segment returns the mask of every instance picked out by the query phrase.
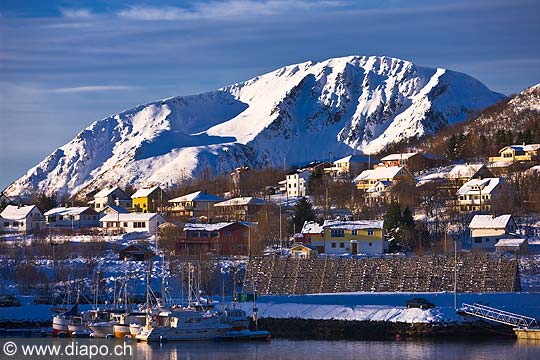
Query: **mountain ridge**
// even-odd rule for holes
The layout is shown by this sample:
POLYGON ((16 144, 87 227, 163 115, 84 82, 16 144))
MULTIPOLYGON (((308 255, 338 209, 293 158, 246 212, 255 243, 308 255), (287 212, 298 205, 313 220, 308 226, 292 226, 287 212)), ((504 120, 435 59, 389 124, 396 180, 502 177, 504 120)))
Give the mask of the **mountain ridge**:
POLYGON ((491 91, 477 80, 468 75, 440 68, 436 69, 418 66, 409 61, 383 56, 350 56, 318 62, 309 61, 286 66, 253 78, 201 94, 173 97, 135 107, 95 122, 82 131, 71 141, 58 149, 5 189, 8 196, 24 195, 36 190, 48 193, 73 194, 114 183, 140 186, 146 183, 172 184, 194 175, 209 167, 220 173, 245 164, 253 167, 278 166, 321 158, 330 152, 337 157, 357 151, 373 153, 405 138, 418 137, 435 132, 443 126, 461 121, 472 113, 496 102, 505 96, 491 91))

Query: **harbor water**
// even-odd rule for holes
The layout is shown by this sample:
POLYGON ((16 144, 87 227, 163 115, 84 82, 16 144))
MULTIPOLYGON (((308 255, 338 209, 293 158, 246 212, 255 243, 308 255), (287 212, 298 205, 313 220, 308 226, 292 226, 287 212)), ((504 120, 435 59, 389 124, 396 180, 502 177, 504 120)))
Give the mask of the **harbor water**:
POLYGON ((270 342, 249 342, 243 343, 227 342, 215 343, 187 342, 156 344, 136 343, 136 359, 159 360, 163 359, 174 360, 184 359, 195 360, 199 359, 212 360, 236 359, 249 360, 296 360, 300 359, 319 360, 337 359, 341 360, 356 359, 430 359, 443 360, 466 359, 475 360, 516 359, 540 359, 540 341, 505 340, 453 341, 296 341, 277 339, 270 342))

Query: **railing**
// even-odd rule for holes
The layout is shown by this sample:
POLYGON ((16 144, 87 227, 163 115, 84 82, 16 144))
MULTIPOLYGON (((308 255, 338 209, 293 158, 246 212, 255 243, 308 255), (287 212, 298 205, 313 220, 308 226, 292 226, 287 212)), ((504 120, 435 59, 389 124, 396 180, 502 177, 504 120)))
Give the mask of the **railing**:
POLYGON ((474 316, 505 324, 507 325, 528 328, 538 328, 538 325, 535 318, 525 316, 518 314, 513 313, 490 307, 480 304, 474 304, 472 305, 464 303, 462 305, 461 311, 474 316))

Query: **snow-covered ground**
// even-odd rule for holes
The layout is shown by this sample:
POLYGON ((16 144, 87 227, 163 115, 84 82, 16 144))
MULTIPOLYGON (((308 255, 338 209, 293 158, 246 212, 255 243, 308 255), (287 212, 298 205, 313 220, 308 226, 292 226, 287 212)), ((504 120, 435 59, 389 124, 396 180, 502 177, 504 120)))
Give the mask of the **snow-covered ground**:
MULTIPOLYGON (((287 296, 259 296, 258 301, 259 317, 282 318, 325 319, 371 321, 381 321, 415 323, 452 322, 468 321, 467 319, 457 314, 454 308, 454 293, 348 293, 346 294, 322 294, 287 296), (416 297, 424 298, 433 303, 437 307, 427 310, 423 310, 416 308, 406 309, 406 301, 416 297)), ((504 310, 534 317, 540 320, 540 293, 470 293, 466 294, 458 294, 457 299, 458 308, 463 303, 479 303, 504 310)), ((250 314, 254 304, 243 303, 239 305, 250 314)))

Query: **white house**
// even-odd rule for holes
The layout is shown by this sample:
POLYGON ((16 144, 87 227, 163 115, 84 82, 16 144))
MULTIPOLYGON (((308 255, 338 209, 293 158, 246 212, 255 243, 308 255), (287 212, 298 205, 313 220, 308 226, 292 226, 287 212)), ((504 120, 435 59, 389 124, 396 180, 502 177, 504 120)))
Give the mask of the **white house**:
POLYGON ((103 228, 115 230, 121 229, 125 232, 146 232, 150 234, 155 234, 158 226, 166 222, 166 219, 158 213, 129 213, 127 214, 121 213, 115 214, 107 214, 99 220, 101 223, 103 228))
POLYGON ((8 205, 0 214, 0 231, 7 232, 29 232, 38 231, 44 228, 44 218, 42 213, 35 205, 21 206, 8 205))
POLYGON ((98 212, 100 212, 108 206, 111 205, 119 206, 125 208, 129 208, 132 206, 132 202, 131 197, 118 187, 112 187, 103 189, 94 195, 94 200, 87 202, 98 212))
POLYGON ((98 214, 92 207, 60 207, 49 210, 45 213, 46 225, 51 228, 66 228, 77 229, 95 227, 99 226, 98 214))
POLYGON ((495 250, 495 244, 501 239, 514 237, 519 238, 516 234, 517 227, 512 215, 507 214, 496 217, 489 215, 475 215, 469 225, 472 242, 471 249, 478 249, 495 250))
POLYGON ((204 216, 207 218, 211 218, 214 214, 214 204, 226 200, 214 194, 208 194, 204 191, 198 191, 175 198, 168 201, 169 205, 169 209, 168 210, 178 216, 197 217, 204 216))
POLYGON ((324 173, 332 177, 339 177, 347 175, 354 176, 358 174, 362 171, 370 168, 371 164, 375 164, 379 161, 366 155, 348 155, 333 162, 331 167, 324 168, 324 173))
POLYGON ((491 211, 493 203, 498 200, 501 194, 500 187, 503 179, 497 178, 487 178, 483 179, 474 179, 467 182, 461 186, 457 192, 457 204, 458 210, 463 212, 472 211, 491 211))
POLYGON ((306 196, 306 193, 309 180, 312 174, 312 172, 308 170, 304 169, 300 169, 286 174, 286 189, 288 197, 301 197, 306 196))

